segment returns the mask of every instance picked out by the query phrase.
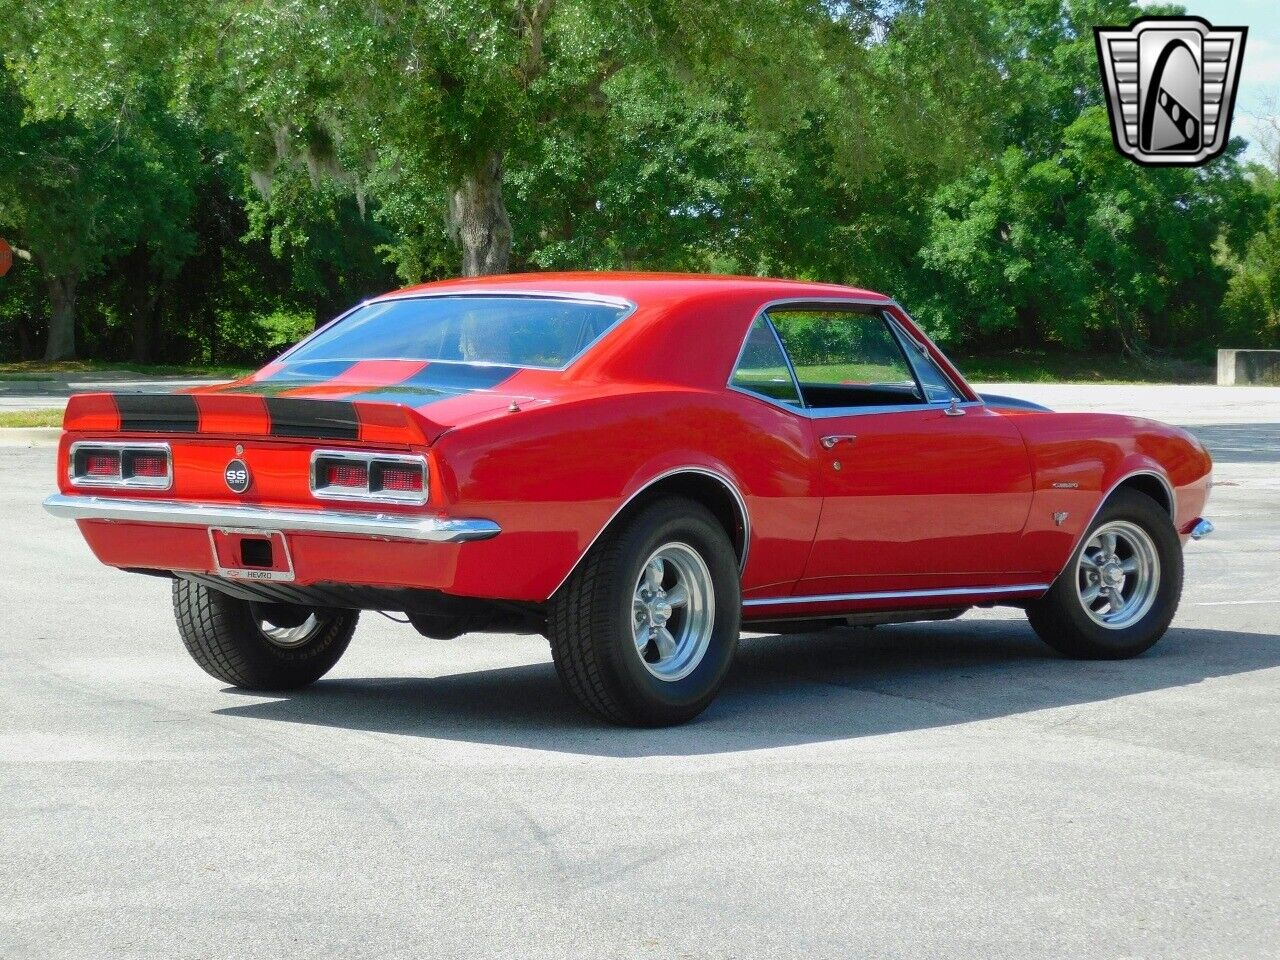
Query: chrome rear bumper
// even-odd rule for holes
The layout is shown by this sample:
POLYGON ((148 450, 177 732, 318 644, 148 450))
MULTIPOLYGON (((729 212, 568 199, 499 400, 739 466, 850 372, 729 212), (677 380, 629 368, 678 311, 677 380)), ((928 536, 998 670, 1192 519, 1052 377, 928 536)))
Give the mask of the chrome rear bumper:
POLYGON ((180 503, 175 501, 131 499, 55 494, 44 500, 44 508, 54 516, 76 520, 98 520, 200 527, 215 527, 309 533, 323 533, 439 543, 452 543, 488 539, 500 534, 500 527, 492 521, 480 519, 456 519, 411 515, 287 509, 242 505, 180 503))
POLYGON ((1212 522, 1204 518, 1199 518, 1191 528, 1190 535, 1193 540, 1200 540, 1214 532, 1215 528, 1212 522))

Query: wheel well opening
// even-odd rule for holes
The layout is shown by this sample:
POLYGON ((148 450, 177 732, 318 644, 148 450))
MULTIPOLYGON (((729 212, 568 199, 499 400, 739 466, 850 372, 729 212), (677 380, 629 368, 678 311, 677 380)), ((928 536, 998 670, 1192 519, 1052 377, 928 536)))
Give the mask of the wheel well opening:
POLYGON ((1172 516, 1174 512, 1168 488, 1159 478, 1151 474, 1140 474, 1126 479, 1116 489, 1126 488, 1136 490, 1149 496, 1159 504, 1172 516))
POLYGON ((669 496, 684 496, 705 506, 721 524, 728 534, 740 566, 743 562, 747 545, 748 527, 743 510, 734 494, 724 482, 708 474, 689 472, 675 474, 658 481, 645 489, 631 501, 614 522, 632 514, 658 499, 669 496))

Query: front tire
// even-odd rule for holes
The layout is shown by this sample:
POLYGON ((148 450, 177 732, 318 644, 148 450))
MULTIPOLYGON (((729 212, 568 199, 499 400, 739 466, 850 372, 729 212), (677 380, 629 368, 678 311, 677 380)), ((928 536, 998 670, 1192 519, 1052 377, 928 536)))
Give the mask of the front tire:
POLYGON ((203 670, 225 683, 250 690, 289 690, 308 686, 329 671, 345 652, 358 621, 358 611, 306 609, 281 605, 252 603, 179 578, 173 583, 173 606, 180 635, 190 655, 203 670))
POLYGON ((637 726, 661 726, 685 722, 704 710, 716 695, 729 669, 740 630, 741 596, 736 554, 723 527, 705 507, 686 498, 669 498, 650 504, 596 543, 549 605, 548 634, 557 671, 566 689, 589 711, 614 723, 637 726))
POLYGON ((1183 558, 1179 537, 1168 513, 1151 498, 1135 490, 1121 489, 1111 496, 1086 533, 1066 569, 1044 597, 1026 607, 1031 625, 1047 644, 1067 656, 1085 659, 1123 659, 1137 656, 1153 646, 1168 629, 1180 601, 1183 575, 1183 558))

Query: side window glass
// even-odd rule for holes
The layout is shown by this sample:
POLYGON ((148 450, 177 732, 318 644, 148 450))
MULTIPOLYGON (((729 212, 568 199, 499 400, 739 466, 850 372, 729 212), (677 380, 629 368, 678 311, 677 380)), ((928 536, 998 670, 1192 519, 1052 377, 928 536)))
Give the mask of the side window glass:
POLYGON ((793 406, 803 406, 784 355, 777 339, 764 316, 760 316, 752 323, 740 358, 730 381, 732 386, 793 406))
POLYGON ((955 399, 961 401, 965 399, 937 365, 931 356, 909 337, 900 331, 900 335, 907 353, 910 358, 917 378, 929 403, 945 403, 955 399))
POLYGON ((803 309, 782 309, 769 314, 794 368, 805 404, 813 408, 832 408, 924 404, 925 398, 899 341, 882 315, 846 311, 803 309))

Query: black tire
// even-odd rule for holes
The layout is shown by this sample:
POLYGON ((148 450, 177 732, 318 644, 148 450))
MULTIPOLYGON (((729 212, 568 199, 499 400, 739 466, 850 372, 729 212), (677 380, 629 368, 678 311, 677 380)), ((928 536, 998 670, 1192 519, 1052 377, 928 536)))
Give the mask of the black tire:
POLYGON ((705 507, 691 500, 673 497, 652 503, 600 538, 549 604, 548 633, 556 669, 565 687, 586 709, 610 722, 634 726, 662 726, 685 722, 704 710, 716 695, 728 671, 738 642, 741 614, 741 590, 736 556, 725 529, 705 507), (632 637, 633 593, 647 559, 662 545, 688 545, 706 565, 714 598, 714 614, 707 649, 689 675, 667 681, 649 671, 632 637))
POLYGON ((175 579, 173 586, 173 605, 179 632, 188 651, 198 665, 210 675, 231 685, 252 690, 291 690, 309 685, 329 671, 344 653, 352 637, 358 618, 358 612, 341 610, 314 610, 318 623, 315 629, 298 644, 285 647, 272 642, 260 628, 255 605, 190 581, 175 579))
POLYGON ((1136 490, 1120 489, 1111 496, 1082 538, 1067 567, 1044 597, 1027 605, 1028 618, 1036 633, 1049 645, 1066 656, 1084 659, 1116 660, 1137 656, 1153 646, 1166 632, 1176 612, 1181 596, 1183 576, 1183 558, 1180 540, 1168 512, 1152 498, 1136 490), (1121 520, 1135 525, 1148 535, 1159 562, 1158 582, 1150 608, 1140 618, 1121 628, 1110 628, 1099 624, 1087 613, 1078 588, 1079 576, 1077 565, 1093 534, 1102 527, 1121 520))

